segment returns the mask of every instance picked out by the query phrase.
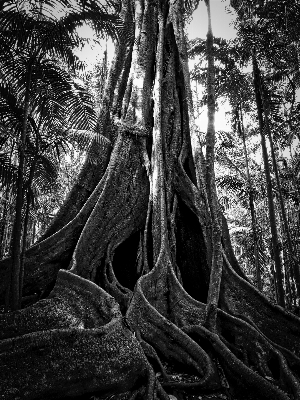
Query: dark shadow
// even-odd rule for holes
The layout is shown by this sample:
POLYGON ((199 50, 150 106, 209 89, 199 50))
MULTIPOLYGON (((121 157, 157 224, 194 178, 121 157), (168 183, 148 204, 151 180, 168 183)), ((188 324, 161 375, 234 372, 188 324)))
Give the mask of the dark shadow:
POLYGON ((274 379, 277 380, 281 379, 280 378, 280 365, 278 357, 277 358, 274 354, 268 359, 267 363, 268 367, 270 370, 274 379))
POLYGON ((178 208, 176 214, 176 261, 181 273, 184 289, 195 299, 205 303, 207 299, 209 276, 209 271, 207 263, 205 246, 200 224, 197 218, 191 210, 179 198, 178 203, 178 208))
POLYGON ((114 254, 113 261, 113 266, 114 272, 120 284, 129 289, 133 290, 138 277, 136 270, 136 262, 139 243, 140 237, 140 231, 137 231, 128 238, 118 246, 114 254))

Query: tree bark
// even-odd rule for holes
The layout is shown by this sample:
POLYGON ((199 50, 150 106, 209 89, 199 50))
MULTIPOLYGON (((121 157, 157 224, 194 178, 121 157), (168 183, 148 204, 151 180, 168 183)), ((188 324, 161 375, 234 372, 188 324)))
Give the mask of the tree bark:
POLYGON ((206 140, 206 181, 207 195, 210 207, 211 221, 212 255, 212 259, 209 288, 206 309, 206 320, 204 325, 213 332, 216 332, 216 326, 217 312, 222 274, 222 267, 223 261, 222 257, 221 236, 221 215, 218 202, 214 168, 215 160, 215 89, 214 85, 215 79, 215 74, 213 48, 213 37, 210 7, 210 1, 206 0, 208 19, 207 48, 207 59, 208 63, 207 76, 207 108, 208 122, 206 140))
POLYGON ((10 203, 11 199, 10 190, 8 188, 4 190, 4 195, 1 200, 3 204, 1 208, 2 222, 1 220, 0 227, 0 260, 2 259, 5 253, 5 249, 7 245, 7 237, 6 239, 7 234, 10 217, 10 203))
MULTIPOLYGON (((0 394, 6 399, 65 399, 83 395, 124 399, 169 399, 170 394, 179 399, 211 395, 229 399, 280 399, 299 398, 300 364, 299 319, 281 308, 273 305, 247 281, 234 256, 225 220, 222 216, 221 234, 223 269, 214 333, 205 328, 207 294, 209 290, 213 240, 209 233, 211 226, 203 172, 193 157, 199 155, 194 136, 183 29, 183 1, 167 2, 148 1, 136 3, 134 20, 138 22, 139 41, 134 42, 132 64, 136 73, 130 72, 128 82, 131 88, 124 97, 123 104, 128 104, 126 115, 113 119, 110 113, 113 102, 103 105, 111 128, 111 153, 98 182, 83 205, 65 226, 26 251, 24 289, 27 295, 48 288, 41 300, 16 312, 0 314, 1 330, 0 394), (138 103, 134 93, 141 94, 138 103)), ((0 262, 1 277, 5 277, 8 259, 0 262)), ((113 86, 108 82, 112 91, 107 98, 113 99, 118 82, 113 86)), ((3 294, 5 285, 1 279, 0 287, 3 294)), ((91 169, 97 169, 97 164, 89 164, 91 169)), ((114 69, 110 75, 117 77, 114 69)), ((115 64, 111 68, 122 68, 115 64)))
POLYGON ((6 308, 8 309, 17 310, 20 303, 20 294, 21 290, 20 286, 21 264, 21 252, 22 230, 22 214, 24 202, 24 173, 26 160, 25 155, 26 140, 27 132, 28 118, 30 110, 30 100, 31 82, 32 66, 30 61, 27 67, 26 75, 24 105, 24 114, 22 124, 22 129, 20 133, 19 144, 18 146, 19 158, 16 200, 15 217, 13 225, 11 248, 11 267, 10 276, 7 287, 6 302, 6 308))

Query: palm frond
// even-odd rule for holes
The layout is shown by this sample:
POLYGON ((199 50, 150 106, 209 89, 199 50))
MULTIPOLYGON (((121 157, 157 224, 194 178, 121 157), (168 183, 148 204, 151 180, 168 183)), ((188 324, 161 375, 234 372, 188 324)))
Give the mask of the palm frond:
POLYGON ((46 192, 51 191, 52 185, 56 182, 58 175, 59 169, 59 165, 56 159, 52 156, 48 154, 49 155, 39 155, 33 180, 33 186, 39 191, 46 192))
POLYGON ((245 193, 246 189, 246 182, 241 178, 236 175, 222 175, 224 176, 217 177, 216 180, 217 188, 218 186, 221 188, 233 193, 233 194, 237 195, 243 193, 245 193))
POLYGON ((77 145, 79 150, 83 151, 87 151, 91 145, 92 142, 96 137, 97 136, 94 131, 83 130, 77 129, 69 129, 68 132, 68 136, 67 134, 68 140, 69 140, 77 145))
POLYGON ((2 187, 11 187, 15 185, 16 184, 17 176, 17 167, 13 164, 12 163, 8 152, 1 152, 0 155, 0 182, 2 187))
POLYGON ((64 26, 67 26, 69 30, 73 30, 84 22, 89 22, 94 29, 96 33, 102 35, 103 37, 106 35, 110 36, 113 39, 118 40, 123 31, 124 27, 122 19, 116 14, 109 14, 100 12, 99 8, 96 8, 96 11, 87 9, 83 10, 79 13, 72 12, 63 18, 63 22, 64 26))

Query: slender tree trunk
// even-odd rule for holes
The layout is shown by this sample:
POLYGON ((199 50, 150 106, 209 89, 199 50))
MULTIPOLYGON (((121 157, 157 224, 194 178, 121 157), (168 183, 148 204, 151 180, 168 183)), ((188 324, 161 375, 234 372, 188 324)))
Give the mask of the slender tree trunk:
POLYGON ((221 234, 221 216, 219 207, 215 182, 215 174, 214 170, 215 156, 215 89, 214 85, 215 79, 214 58, 213 51, 213 35, 211 22, 210 1, 208 0, 206 2, 208 17, 207 50, 207 60, 208 64, 207 83, 208 113, 208 122, 206 140, 206 185, 212 222, 212 259, 209 288, 206 309, 206 320, 205 324, 211 332, 216 332, 216 322, 222 274, 222 265, 223 261, 222 257, 221 234))
POLYGON ((4 255, 6 244, 6 232, 8 223, 9 211, 9 205, 8 205, 10 194, 9 195, 10 191, 7 187, 4 191, 4 196, 2 200, 3 204, 2 213, 2 220, 0 224, 0 259, 2 259, 4 255))
MULTIPOLYGON (((27 184, 26 203, 24 219, 23 226, 23 232, 22 245, 20 263, 20 287, 19 302, 19 306, 17 307, 21 308, 22 298, 23 285, 24 275, 24 271, 25 257, 27 237, 29 217, 30 210, 31 196, 30 190, 31 190, 34 175, 36 166, 37 158, 37 153, 36 153, 34 158, 33 163, 31 166, 28 180, 27 184)), ((38 148, 35 150, 38 152, 38 148)))
POLYGON ((107 42, 108 38, 106 38, 106 45, 102 61, 101 68, 101 76, 97 79, 99 79, 98 82, 97 105, 99 108, 100 109, 104 93, 106 78, 107 80, 108 70, 108 61, 107 46, 107 42))
POLYGON ((267 189, 269 216, 271 230, 272 240, 272 250, 275 264, 275 268, 276 284, 279 304, 283 307, 285 306, 284 290, 283 285, 283 275, 282 264, 280 254, 280 248, 278 238, 277 228, 276 223, 276 217, 273 197, 273 193, 270 170, 268 158, 268 155, 265 137, 265 122, 263 119, 263 107, 261 95, 261 80, 260 73, 255 56, 253 56, 253 61, 254 83, 257 107, 258 116, 260 128, 262 151, 265 170, 267 189))
POLYGON ((240 103, 240 114, 237 108, 238 125, 239 133, 243 141, 244 157, 245 155, 246 172, 249 190, 249 201, 251 217, 254 246, 255 266, 257 286, 260 291, 262 291, 262 283, 260 267, 259 263, 258 244, 258 237, 256 215, 255 210, 254 195, 254 191, 251 177, 250 172, 246 142, 245 134, 244 129, 242 111, 242 106, 240 103))
POLYGON ((264 91, 263 82, 261 82, 261 94, 264 113, 266 130, 268 135, 270 145, 272 160, 273 167, 276 179, 277 187, 279 198, 280 209, 282 217, 284 229, 286 236, 288 248, 289 258, 289 265, 285 268, 290 268, 292 272, 292 277, 294 277, 296 285, 298 299, 300 299, 300 277, 299 266, 294 256, 295 252, 293 248, 290 232, 285 209, 284 201, 281 188, 281 184, 278 169, 272 134, 269 123, 269 114, 266 100, 264 91))
POLYGON ((24 181, 25 157, 25 152, 28 118, 29 114, 30 100, 31 72, 31 67, 29 64, 27 74, 27 78, 25 91, 23 125, 20 137, 19 150, 19 160, 17 184, 16 205, 15 221, 13 227, 13 233, 11 247, 11 252, 12 256, 11 261, 11 272, 10 281, 7 290, 8 291, 7 298, 7 303, 6 308, 10 306, 12 310, 16 310, 20 303, 20 279, 21 257, 22 220, 22 215, 24 199, 23 198, 24 193, 23 188, 24 181))
POLYGON ((24 275, 24 268, 25 258, 26 244, 27 238, 28 226, 30 207, 30 195, 27 194, 26 199, 25 216, 24 214, 23 231, 22 244, 20 262, 20 279, 19 288, 20 286, 19 301, 18 308, 21 308, 22 298, 23 285, 24 275))
POLYGON ((277 212, 279 216, 280 220, 280 229, 279 233, 282 246, 282 260, 284 267, 285 292, 286 302, 287 308, 291 310, 293 301, 295 305, 297 301, 297 296, 295 291, 295 287, 291 287, 294 282, 294 278, 293 280, 291 265, 287 265, 290 261, 289 252, 289 248, 285 245, 284 241, 286 240, 285 233, 285 229, 279 202, 278 203, 278 199, 276 203, 277 207, 277 212))
POLYGON ((162 94, 163 74, 164 52, 165 29, 164 14, 164 2, 161 2, 158 6, 158 33, 157 56, 157 61, 155 82, 154 89, 154 119, 153 140, 152 161, 153 159, 152 172, 152 188, 150 189, 152 194, 153 216, 153 229, 155 241, 153 241, 154 263, 156 265, 163 250, 168 244, 167 221, 167 213, 165 193, 165 174, 164 149, 165 145, 162 128, 163 123, 162 118, 162 94))

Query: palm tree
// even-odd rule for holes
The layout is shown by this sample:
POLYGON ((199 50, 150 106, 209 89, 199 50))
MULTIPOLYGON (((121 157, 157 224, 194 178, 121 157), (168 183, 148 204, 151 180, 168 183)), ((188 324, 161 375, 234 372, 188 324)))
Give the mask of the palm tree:
MULTIPOLYGON (((229 43, 225 40, 220 38, 215 38, 214 54, 217 61, 216 68, 217 72, 215 80, 216 96, 218 98, 226 97, 229 101, 235 121, 234 126, 238 133, 238 136, 243 140, 244 146, 244 157, 246 176, 243 171, 241 177, 245 178, 245 183, 249 188, 249 204, 252 217, 252 225, 255 257, 256 261, 257 283, 260 290, 262 289, 258 259, 257 238, 255 216, 255 211, 251 179, 248 162, 248 157, 244 131, 243 116, 243 112, 251 110, 252 104, 251 105, 252 96, 251 83, 249 79, 249 74, 243 72, 240 65, 242 63, 237 43, 229 43)), ((203 82, 207 74, 205 69, 200 66, 207 52, 202 39, 195 39, 190 42, 190 48, 189 53, 193 58, 195 55, 200 56, 200 63, 196 64, 192 73, 193 78, 198 81, 203 82)), ((241 171, 232 163, 231 167, 238 170, 239 176, 241 171)), ((218 157, 220 160, 222 147, 220 145, 218 157)), ((222 152, 223 159, 227 157, 225 152, 222 152)), ((224 144, 224 151, 226 147, 224 144)))
MULTIPOLYGON (((295 94, 299 73, 298 61, 299 25, 299 7, 291 0, 283 2, 278 1, 266 2, 253 1, 247 3, 239 1, 231 2, 237 11, 238 17, 236 24, 238 31, 239 38, 249 58, 253 57, 257 104, 259 109, 261 124, 269 141, 271 150, 273 169, 275 174, 281 212, 285 233, 289 237, 289 228, 285 216, 284 204, 281 198, 281 186, 279 176, 277 172, 277 164, 275 153, 272 149, 273 137, 275 133, 274 126, 278 126, 281 120, 280 134, 282 138, 276 142, 284 143, 283 136, 290 139, 298 134, 295 122, 298 107, 295 94), (275 85, 280 88, 281 93, 279 97, 274 89, 275 85), (271 90, 272 102, 266 94, 271 90), (274 108, 274 101, 276 95, 278 107, 274 108), (281 112, 283 103, 285 112, 281 112)), ((299 299, 299 269, 293 257, 292 242, 288 239, 290 271, 295 281, 299 299)), ((273 245, 276 262, 277 277, 280 285, 281 266, 279 246, 276 239, 275 227, 273 227, 273 245)), ((275 218, 271 216, 273 207, 270 192, 270 219, 274 224, 275 218)), ((262 146, 263 148, 265 139, 262 136, 262 146)), ((265 149, 263 153, 267 159, 267 156, 265 149)), ((268 168, 266 164, 266 173, 268 176, 268 168)), ((283 292, 279 289, 280 297, 283 292)))
POLYGON ((237 136, 229 132, 219 132, 219 141, 216 151, 216 161, 219 166, 216 181, 221 200, 226 198, 230 205, 226 214, 229 218, 231 227, 230 230, 234 243, 238 243, 238 247, 243 247, 242 252, 236 255, 241 262, 248 264, 245 271, 247 275, 256 276, 255 283, 260 291, 263 291, 265 285, 261 275, 265 275, 265 271, 270 258, 267 253, 266 248, 268 248, 266 240, 268 228, 268 225, 261 223, 261 212, 265 213, 264 206, 260 207, 265 195, 261 183, 264 177, 261 171, 261 166, 257 159, 257 150, 259 150, 259 144, 255 143, 251 134, 251 130, 243 128, 239 125, 238 121, 234 121, 234 129, 237 130, 237 136))
MULTIPOLYGON (((92 19, 97 30, 101 28, 114 36, 120 27, 117 15, 108 15, 107 10, 97 3, 86 3, 82 9, 72 10, 60 18, 56 18, 53 11, 39 3, 29 5, 25 3, 21 7, 13 2, 7 1, 1 11, 0 18, 2 28, 0 39, 3 46, 0 56, 1 70, 1 88, 2 102, 7 109, 15 114, 13 121, 17 122, 18 146, 18 173, 16 195, 16 210, 11 249, 12 259, 11 277, 7 293, 7 304, 9 301, 14 310, 20 305, 20 281, 19 283, 22 227, 22 213, 24 202, 24 193, 25 171, 27 167, 26 148, 29 135, 29 124, 36 137, 36 151, 39 146, 39 126, 42 122, 41 118, 46 111, 53 118, 62 117, 62 114, 68 112, 67 125, 74 123, 85 129, 91 129, 90 112, 82 103, 82 94, 61 67, 56 65, 58 59, 74 70, 82 67, 77 57, 73 53, 73 48, 79 44, 79 38, 75 31, 75 27, 85 19, 92 19), (51 96, 54 91, 55 97, 51 96)), ((8 115, 3 113, 2 117, 3 123, 8 122, 8 115)), ((33 169, 30 175, 33 177, 36 161, 36 157, 32 165, 33 169)))
POLYGON ((221 215, 217 195, 214 166, 215 162, 215 143, 216 139, 215 130, 215 110, 216 106, 215 93, 215 73, 213 47, 213 36, 210 6, 210 1, 206 0, 208 19, 207 46, 207 109, 208 121, 206 139, 206 169, 205 173, 207 194, 210 206, 210 210, 212 225, 211 231, 212 249, 212 256, 210 280, 206 310, 206 324, 209 329, 216 333, 217 310, 219 299, 220 287, 222 276, 222 264, 221 225, 221 215))

